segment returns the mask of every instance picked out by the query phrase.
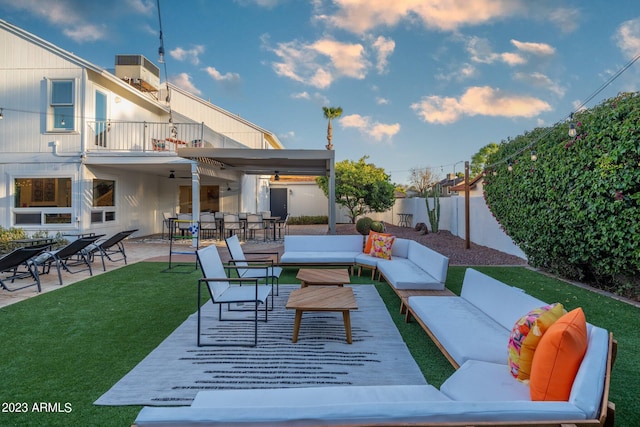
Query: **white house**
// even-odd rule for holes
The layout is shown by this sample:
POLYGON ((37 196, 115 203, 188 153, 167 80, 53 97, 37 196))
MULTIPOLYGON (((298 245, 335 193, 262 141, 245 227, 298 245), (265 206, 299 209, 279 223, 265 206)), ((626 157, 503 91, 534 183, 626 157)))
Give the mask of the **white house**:
POLYGON ((29 232, 96 233, 112 234, 125 229, 139 228, 138 236, 159 233, 162 225, 163 212, 185 213, 204 211, 252 211, 269 210, 268 176, 251 175, 179 157, 176 150, 183 147, 267 149, 282 149, 282 145, 272 133, 187 92, 161 81, 159 68, 142 55, 115 55, 115 72, 110 72, 5 21, 0 19, 0 46, 3 52, 0 81, 0 226, 19 227, 29 232))

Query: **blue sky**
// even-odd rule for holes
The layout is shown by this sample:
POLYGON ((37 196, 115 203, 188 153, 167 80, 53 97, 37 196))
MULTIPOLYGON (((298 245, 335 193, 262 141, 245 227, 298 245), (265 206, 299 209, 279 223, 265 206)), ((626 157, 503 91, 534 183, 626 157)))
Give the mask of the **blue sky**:
MULTIPOLYGON (((160 0, 168 80, 219 106, 275 133, 287 148, 323 149, 327 141, 322 106, 342 106, 344 116, 334 121, 333 142, 337 160, 356 160, 364 155, 391 174, 393 183, 407 183, 410 168, 429 168, 440 177, 463 170, 463 163, 487 143, 499 142, 539 126, 549 126, 563 119, 640 52, 640 4, 630 0, 223 0, 160 0)), ((160 42, 157 0, 0 0, 1 17, 99 66, 112 70, 116 54, 142 54, 157 63, 160 42)), ((640 86, 640 61, 600 92, 587 107, 623 91, 637 91, 640 86)))

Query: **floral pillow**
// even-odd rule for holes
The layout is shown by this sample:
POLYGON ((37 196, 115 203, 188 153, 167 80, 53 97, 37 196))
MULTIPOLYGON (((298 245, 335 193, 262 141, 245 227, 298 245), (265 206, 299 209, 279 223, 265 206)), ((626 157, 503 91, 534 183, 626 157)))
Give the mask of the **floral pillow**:
POLYGON ((520 366, 520 355, 522 344, 530 332, 536 320, 543 314, 552 308, 552 305, 546 305, 532 310, 518 320, 514 325, 511 332, 507 348, 508 348, 508 364, 512 375, 516 378, 518 377, 520 366))
POLYGON ((369 254, 374 257, 390 260, 391 259, 392 247, 396 236, 385 236, 380 234, 371 236, 371 240, 372 244, 369 254))

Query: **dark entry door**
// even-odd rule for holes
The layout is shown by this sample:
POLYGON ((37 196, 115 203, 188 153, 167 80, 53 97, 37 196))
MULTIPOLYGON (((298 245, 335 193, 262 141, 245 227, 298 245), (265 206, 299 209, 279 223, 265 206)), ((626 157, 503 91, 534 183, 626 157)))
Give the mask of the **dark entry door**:
POLYGON ((283 219, 286 217, 288 211, 287 198, 287 188, 270 188, 270 208, 272 216, 277 216, 283 219))

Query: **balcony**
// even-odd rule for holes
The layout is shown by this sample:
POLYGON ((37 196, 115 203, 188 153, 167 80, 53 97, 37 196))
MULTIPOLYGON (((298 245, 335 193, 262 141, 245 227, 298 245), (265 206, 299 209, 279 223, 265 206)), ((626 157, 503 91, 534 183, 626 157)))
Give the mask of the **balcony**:
POLYGON ((192 147, 225 148, 241 148, 246 146, 201 124, 193 123, 183 123, 125 122, 103 121, 87 121, 87 134, 86 152, 113 152, 146 153, 176 152, 178 148, 192 147))

